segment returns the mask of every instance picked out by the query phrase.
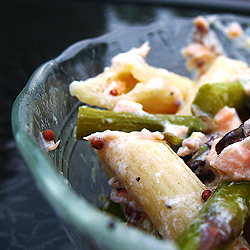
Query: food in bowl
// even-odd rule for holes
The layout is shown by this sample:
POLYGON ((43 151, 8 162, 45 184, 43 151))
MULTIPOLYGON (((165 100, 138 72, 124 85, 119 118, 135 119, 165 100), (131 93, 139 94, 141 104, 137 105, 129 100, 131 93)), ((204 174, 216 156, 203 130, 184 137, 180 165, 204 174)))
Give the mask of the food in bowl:
MULTIPOLYGON (((231 59, 224 55, 215 37, 209 35, 209 21, 200 16, 195 21, 195 27, 193 43, 182 51, 188 59, 187 68, 196 70, 197 79, 191 79, 161 68, 152 67, 146 63, 146 57, 149 52, 149 42, 145 43, 139 48, 120 54, 113 58, 111 67, 105 68, 103 73, 83 81, 73 81, 70 86, 70 92, 86 105, 95 105, 109 110, 98 109, 97 111, 85 105, 79 108, 78 121, 76 138, 90 141, 102 163, 104 169, 109 177, 109 183, 112 188, 110 197, 113 202, 121 205, 128 224, 158 235, 164 239, 176 240, 181 249, 200 249, 206 245, 211 249, 228 246, 234 249, 249 249, 248 244, 241 235, 244 224, 247 220, 249 207, 248 202, 250 189, 248 167, 249 116, 247 109, 249 69, 247 64, 239 60, 231 59)), ((241 32, 237 35, 230 36, 230 40, 240 36, 241 32)))
MULTIPOLYGON (((249 62, 249 18, 227 15, 215 15, 205 17, 209 25, 209 33, 204 28, 204 19, 195 20, 203 31, 202 37, 192 37, 193 21, 188 18, 174 18, 169 22, 157 22, 145 27, 130 27, 96 38, 78 42, 70 47, 58 57, 42 65, 33 75, 25 88, 18 97, 13 107, 13 129, 18 147, 39 187, 60 218, 77 249, 120 249, 124 250, 179 249, 176 243, 181 244, 181 249, 196 249, 198 242, 193 239, 198 239, 201 234, 197 225, 197 218, 203 227, 203 240, 200 248, 218 243, 228 238, 217 227, 202 224, 207 213, 214 203, 214 219, 221 218, 218 214, 223 213, 224 218, 233 218, 231 214, 241 215, 234 219, 233 227, 228 227, 234 238, 241 230, 247 216, 241 209, 246 208, 243 202, 247 200, 248 192, 244 192, 243 185, 228 181, 214 191, 212 187, 219 178, 215 178, 211 167, 206 164, 207 153, 213 140, 201 144, 217 123, 223 140, 214 148, 222 153, 225 147, 236 146, 238 140, 245 141, 244 133, 247 129, 247 124, 239 126, 236 130, 228 125, 232 125, 232 121, 246 121, 248 116, 244 111, 237 111, 246 105, 237 105, 237 100, 243 100, 248 93, 248 85, 244 84, 244 90, 241 83, 247 82, 248 76, 247 70, 240 80, 237 74, 239 64, 247 69, 249 62), (200 213, 175 241, 162 238, 154 226, 153 235, 146 230, 138 230, 139 217, 146 218, 144 213, 127 206, 125 213, 121 213, 121 205, 110 201, 111 192, 121 184, 108 168, 103 171, 100 160, 96 153, 90 142, 82 139, 108 129, 128 132, 140 131, 144 128, 143 133, 148 135, 155 132, 165 137, 161 144, 167 144, 168 152, 173 152, 186 161, 181 167, 188 165, 200 182, 207 187, 202 193, 202 208, 200 213), (145 43, 152 48, 146 58, 146 63, 157 69, 162 68, 174 73, 180 79, 184 77, 196 83, 198 78, 202 88, 197 88, 199 98, 193 103, 196 92, 190 91, 187 96, 179 95, 176 104, 177 114, 158 114, 145 112, 142 105, 129 100, 120 100, 115 112, 83 104, 69 93, 69 83, 96 77, 106 67, 110 67, 110 60, 118 54, 128 50, 134 46, 138 48, 145 43), (55 134, 54 143, 60 141, 56 148, 47 151, 42 132, 51 128, 55 134), (195 44, 192 48, 203 48, 193 59, 193 53, 185 54, 185 48, 189 47, 191 41, 195 44), (217 83, 215 71, 224 64, 223 77, 218 84, 205 84, 209 82, 217 83), (242 31, 237 33, 235 26, 231 29, 232 36, 228 33, 230 25, 236 21, 241 25, 242 31), (193 63, 191 71, 186 69, 184 55, 193 63), (235 204, 233 213, 225 213, 228 208, 223 206, 231 203, 235 204), (121 216, 124 223, 124 214, 132 219, 125 224, 112 215, 121 216), (217 113, 224 102, 237 106, 233 108, 226 107, 217 113), (232 102, 227 102, 227 95, 223 94, 225 87, 229 91, 232 102), (207 50, 202 44, 196 45, 206 35, 207 50), (234 72, 235 78, 228 84, 223 83, 224 79, 228 79, 234 72), (234 129, 224 139, 224 135, 229 129, 234 129), (208 55, 207 60, 200 60, 203 55, 208 55), (205 93, 214 93, 215 99, 205 93), (214 101, 212 105, 205 104, 214 101), (218 200, 222 201, 218 207, 218 200), (236 142, 229 145, 228 142, 236 142)), ((239 237, 233 249, 248 248, 244 237, 239 237)), ((112 98, 119 97, 119 91, 111 89, 112 98)), ((102 148, 102 141, 95 140, 93 146, 102 148)), ((172 210, 174 198, 171 203, 165 203, 167 210, 172 210)), ((143 180, 141 176, 136 176, 135 181, 139 183, 143 180)), ((120 194, 128 194, 127 190, 122 188, 120 194)), ((155 175, 161 180, 161 172, 155 175)), ((149 217, 150 223, 142 225, 153 225, 149 217)), ((246 190, 248 182, 244 181, 246 190)))

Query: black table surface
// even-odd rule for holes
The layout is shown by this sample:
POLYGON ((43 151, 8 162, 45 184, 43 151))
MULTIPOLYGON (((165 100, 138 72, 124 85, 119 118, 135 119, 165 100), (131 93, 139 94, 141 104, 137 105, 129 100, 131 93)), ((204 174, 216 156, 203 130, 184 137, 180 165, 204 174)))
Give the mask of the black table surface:
MULTIPOLYGON (((37 188, 25 164, 16 147, 11 128, 11 108, 16 97, 25 85, 33 72, 43 63, 57 56, 70 45, 80 40, 101 35, 119 26, 146 25, 159 19, 164 15, 185 16, 194 17, 200 14, 207 14, 226 11, 231 12, 236 11, 240 14, 247 15, 250 7, 238 8, 233 5, 237 2, 239 7, 241 2, 230 0, 231 6, 224 5, 224 1, 212 1, 218 4, 211 6, 211 1, 191 1, 192 8, 182 1, 154 1, 140 0, 136 2, 108 1, 104 2, 100 1, 27 0, 19 1, 1 1, 0 6, 1 31, 0 42, 0 99, 1 103, 0 110, 0 249, 4 249, 69 250, 74 248, 53 210, 37 188)), ((247 1, 242 1, 243 5, 247 1)))

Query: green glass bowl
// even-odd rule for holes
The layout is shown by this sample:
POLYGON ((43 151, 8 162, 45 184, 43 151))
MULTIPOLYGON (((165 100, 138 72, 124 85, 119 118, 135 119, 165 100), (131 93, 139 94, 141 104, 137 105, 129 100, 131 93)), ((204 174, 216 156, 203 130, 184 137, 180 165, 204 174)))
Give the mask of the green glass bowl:
MULTIPOLYGON (((165 68, 183 75, 190 76, 190 72, 186 70, 185 61, 180 52, 182 48, 189 44, 192 38, 193 20, 188 18, 177 18, 170 20, 160 21, 144 27, 131 27, 115 31, 98 38, 81 41, 70 47, 57 58, 46 63, 36 70, 23 90, 17 98, 13 106, 12 115, 12 123, 14 135, 19 149, 40 190, 56 212, 77 249, 112 249, 116 250, 145 249, 176 249, 171 241, 160 241, 139 230, 127 226, 121 223, 118 218, 100 211, 101 201, 100 197, 106 197, 111 189, 107 183, 108 179, 102 170, 100 162, 88 142, 76 140, 74 135, 76 126, 78 108, 81 103, 69 93, 69 84, 74 80, 86 79, 94 76, 103 71, 105 67, 110 65, 111 58, 121 52, 127 51, 133 47, 138 47, 146 41, 150 42, 151 50, 146 61, 153 66, 165 68), (56 150, 48 152, 45 149, 41 140, 41 133, 48 128, 52 129, 56 136, 55 140, 60 140, 59 146, 56 150)), ((246 53, 246 49, 237 45, 237 41, 228 41, 220 27, 236 20, 242 24, 246 32, 250 33, 248 28, 249 18, 224 15, 226 16, 212 16, 216 21, 213 29, 220 39, 222 45, 229 56, 249 62, 249 53, 246 53)))

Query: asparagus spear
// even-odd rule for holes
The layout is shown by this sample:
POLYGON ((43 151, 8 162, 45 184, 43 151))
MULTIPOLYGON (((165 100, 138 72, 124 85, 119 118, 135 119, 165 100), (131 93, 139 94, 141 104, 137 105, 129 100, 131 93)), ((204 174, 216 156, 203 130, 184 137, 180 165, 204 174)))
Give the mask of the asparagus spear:
POLYGON ((238 111, 239 111, 245 108, 247 97, 245 91, 242 84, 238 80, 233 82, 222 83, 212 84, 205 84, 200 87, 191 106, 192 112, 195 115, 206 115, 208 114, 213 116, 221 109, 225 106, 234 107, 238 111))
POLYGON ((138 131, 145 128, 153 132, 155 131, 164 132, 166 123, 169 123, 177 125, 183 125, 188 127, 188 133, 195 131, 200 131, 206 133, 213 131, 214 125, 213 120, 207 117, 185 116, 170 115, 141 113, 117 112, 107 110, 91 108, 86 106, 79 107, 77 126, 76 133, 76 138, 80 141, 83 137, 95 132, 101 132, 107 130, 117 130, 125 132, 138 131))
POLYGON ((177 240, 177 243, 182 250, 210 250, 208 249, 214 250, 225 249, 242 233, 243 227, 250 214, 250 182, 243 182, 223 181, 217 188, 216 190, 210 197, 200 211, 198 215, 190 224, 177 240))

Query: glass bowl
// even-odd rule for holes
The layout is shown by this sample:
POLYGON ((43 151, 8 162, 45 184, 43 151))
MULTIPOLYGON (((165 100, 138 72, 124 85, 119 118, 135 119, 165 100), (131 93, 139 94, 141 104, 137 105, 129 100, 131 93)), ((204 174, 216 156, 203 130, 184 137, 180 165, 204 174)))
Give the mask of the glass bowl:
MULTIPOLYGON (((101 201, 100 197, 107 197, 111 189, 107 183, 108 179, 103 171, 100 162, 87 141, 77 141, 74 136, 76 127, 78 108, 81 104, 78 100, 69 94, 69 84, 74 80, 83 80, 95 76, 102 71, 105 67, 110 65, 111 58, 121 52, 125 52, 133 47, 138 47, 146 41, 150 42, 151 50, 146 60, 152 66, 165 68, 176 73, 191 77, 191 73, 186 68, 186 63, 180 50, 190 43, 192 39, 193 19, 187 18, 176 18, 169 21, 160 21, 144 27, 131 27, 119 29, 101 37, 78 42, 70 47, 57 58, 46 63, 36 70, 23 90, 17 98, 13 106, 12 115, 12 122, 14 134, 18 147, 39 188, 58 215, 77 249, 145 249, 176 249, 170 241, 160 241, 134 228, 130 228, 120 222, 118 218, 100 211, 101 201), (41 141, 41 133, 48 128, 52 129, 56 136, 55 140, 60 140, 59 146, 56 150, 47 152, 41 141)), ((223 29, 229 24, 237 20, 242 26, 246 36, 250 36, 249 23, 249 18, 229 15, 216 15, 208 17, 213 21, 212 29, 215 33, 228 57, 239 59, 249 63, 250 59, 249 48, 240 40, 231 40, 227 38, 223 29)))

